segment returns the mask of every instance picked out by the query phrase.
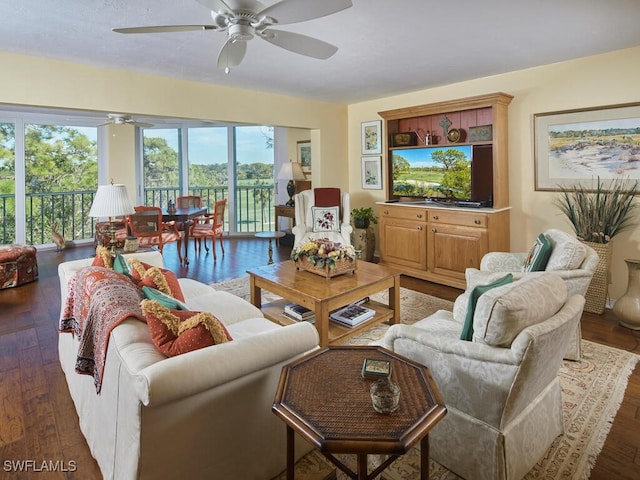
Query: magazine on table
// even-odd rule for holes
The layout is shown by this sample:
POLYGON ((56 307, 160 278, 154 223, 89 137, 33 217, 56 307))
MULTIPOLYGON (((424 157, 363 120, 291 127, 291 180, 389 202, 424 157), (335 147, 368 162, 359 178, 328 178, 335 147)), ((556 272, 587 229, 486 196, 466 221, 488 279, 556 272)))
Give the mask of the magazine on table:
POLYGON ((307 320, 305 321, 310 321, 314 319, 315 315, 313 311, 303 306, 291 302, 285 304, 284 311, 285 314, 294 319, 300 321, 307 320))
POLYGON ((293 316, 286 312, 283 312, 284 316, 296 322, 308 322, 312 324, 316 323, 315 322, 315 315, 310 316, 303 319, 300 319, 293 316))
POLYGON ((363 322, 371 318, 376 314, 375 310, 356 304, 351 304, 330 314, 332 320, 351 327, 363 322))

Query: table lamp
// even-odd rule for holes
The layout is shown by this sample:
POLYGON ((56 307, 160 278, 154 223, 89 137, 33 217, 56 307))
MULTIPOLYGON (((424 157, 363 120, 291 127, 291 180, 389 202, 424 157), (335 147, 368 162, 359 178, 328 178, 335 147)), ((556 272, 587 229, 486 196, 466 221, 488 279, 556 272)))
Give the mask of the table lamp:
POLYGON ((305 180, 305 176, 300 163, 294 162, 285 162, 281 167, 277 177, 278 180, 288 180, 287 188, 287 192, 289 196, 289 201, 284 205, 291 207, 295 205, 293 198, 295 191, 295 180, 305 180))
POLYGON ((116 231, 113 218, 117 216, 129 215, 135 213, 135 211, 130 201, 125 184, 112 184, 106 185, 99 185, 88 216, 95 217, 108 217, 110 225, 110 246, 111 252, 114 256, 117 243, 115 237, 116 231))

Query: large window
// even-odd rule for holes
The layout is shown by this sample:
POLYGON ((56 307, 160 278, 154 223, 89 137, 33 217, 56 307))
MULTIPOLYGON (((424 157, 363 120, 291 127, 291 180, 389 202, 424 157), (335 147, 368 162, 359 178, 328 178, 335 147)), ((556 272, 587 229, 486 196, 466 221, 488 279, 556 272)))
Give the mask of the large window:
POLYGON ((0 218, 3 222, 0 226, 0 243, 4 244, 16 242, 15 229, 16 211, 15 198, 15 125, 12 123, 0 123, 0 218))
POLYGON ((53 226, 69 241, 87 239, 93 236, 93 221, 88 214, 97 185, 97 128, 61 125, 54 123, 25 123, 24 119, 18 117, 15 121, 0 123, 0 219, 2 223, 0 234, 2 243, 26 243, 36 245, 51 244, 53 226))
POLYGON ((174 200, 180 190, 182 149, 181 144, 181 129, 153 129, 143 131, 143 180, 145 195, 145 204, 166 207, 169 199, 174 200))
POLYGON ((235 138, 236 190, 235 194, 236 204, 236 227, 238 232, 253 232, 274 230, 274 180, 273 129, 269 127, 257 126, 249 127, 235 127, 235 138))
POLYGON ((166 129, 145 129, 143 133, 143 171, 145 191, 144 204, 164 206, 179 195, 198 195, 202 197, 204 206, 211 210, 215 201, 224 198, 228 200, 226 230, 233 232, 256 232, 274 229, 274 179, 273 128, 264 126, 238 126, 234 127, 201 127, 166 129))
POLYGON ((97 185, 98 166, 97 155, 97 129, 93 127, 73 127, 54 125, 26 124, 25 129, 25 146, 26 242, 30 244, 42 244, 51 243, 51 232, 54 227, 67 240, 75 240, 93 237, 93 221, 88 215, 97 185))

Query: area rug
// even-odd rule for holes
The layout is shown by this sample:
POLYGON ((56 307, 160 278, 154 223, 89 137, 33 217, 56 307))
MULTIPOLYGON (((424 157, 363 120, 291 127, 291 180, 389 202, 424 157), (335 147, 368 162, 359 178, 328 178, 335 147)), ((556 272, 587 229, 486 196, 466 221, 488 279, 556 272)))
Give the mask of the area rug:
MULTIPOLYGON (((557 438, 544 457, 525 478, 530 479, 556 479, 579 480, 588 478, 622 401, 629 377, 640 357, 632 353, 583 340, 583 357, 580 362, 564 361, 559 373, 562 391, 565 433, 557 438)), ((452 310, 451 302, 401 287, 401 321, 409 325, 441 309, 452 310)), ((296 463, 296 478, 303 480, 322 480, 347 478, 339 471, 336 475, 335 468, 315 449, 296 463)), ((419 478, 419 450, 417 446, 394 462, 379 478, 388 480, 409 480, 419 478)), ((225 290, 248 300, 250 296, 248 276, 212 285, 216 289, 225 290)), ((388 326, 382 324, 346 342, 348 344, 367 344, 382 337, 388 326)), ((430 465, 430 478, 438 480, 453 480, 461 478, 431 460, 430 465)), ((263 291, 263 303, 278 298, 268 292, 263 291)), ((386 291, 373 297, 386 303, 386 291)), ((283 473, 276 480, 285 480, 283 473)), ((381 461, 373 457, 372 462, 381 461)))

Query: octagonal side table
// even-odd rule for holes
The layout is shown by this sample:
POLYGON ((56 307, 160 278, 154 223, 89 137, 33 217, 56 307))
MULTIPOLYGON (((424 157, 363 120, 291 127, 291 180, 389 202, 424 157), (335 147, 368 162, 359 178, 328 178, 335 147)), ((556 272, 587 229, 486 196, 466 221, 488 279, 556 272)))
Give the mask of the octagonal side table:
POLYGON ((287 480, 293 480, 295 463, 294 441, 296 433, 315 446, 328 459, 351 478, 362 480, 372 480, 397 458, 407 452, 419 441, 421 446, 421 480, 428 479, 429 473, 428 458, 429 454, 428 433, 446 414, 446 409, 439 391, 426 367, 382 347, 372 346, 329 347, 313 352, 283 367, 272 410, 287 424, 287 480), (389 415, 378 414, 373 408, 369 389, 374 379, 364 378, 361 374, 362 363, 368 358, 387 360, 392 364, 391 378, 401 389, 400 403, 397 410, 389 415), (367 471, 367 454, 387 454, 391 456, 372 472, 367 471), (350 469, 333 455, 339 453, 357 455, 357 473, 350 469))

